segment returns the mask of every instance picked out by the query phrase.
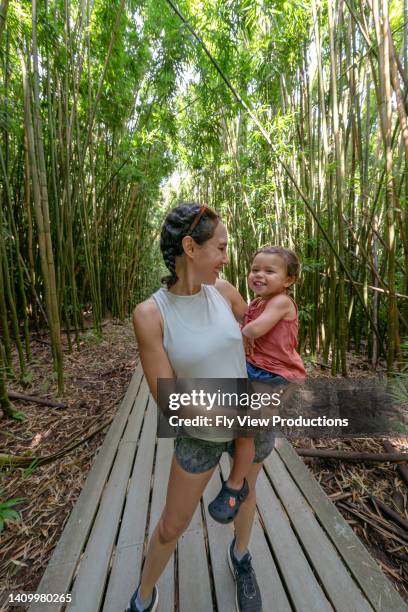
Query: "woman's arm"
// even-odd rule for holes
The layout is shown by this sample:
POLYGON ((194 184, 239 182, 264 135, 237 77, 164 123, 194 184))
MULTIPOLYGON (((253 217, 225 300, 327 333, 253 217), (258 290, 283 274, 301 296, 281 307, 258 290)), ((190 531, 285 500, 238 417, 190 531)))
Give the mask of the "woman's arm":
POLYGON ((222 279, 217 279, 215 286, 216 288, 231 305, 232 310, 234 315, 238 322, 242 323, 246 311, 248 306, 237 289, 231 284, 227 281, 222 279))
POLYGON ((282 319, 286 316, 291 313, 292 303, 289 297, 284 294, 280 294, 271 298, 267 303, 264 310, 260 316, 243 327, 242 334, 247 337, 255 339, 260 337, 267 333, 271 329, 282 319))
POLYGON ((166 352, 163 346, 163 338, 162 321, 160 313, 156 304, 152 298, 150 298, 136 307, 133 312, 133 323, 138 345, 141 362, 149 387, 153 397, 157 402, 157 378, 174 378, 175 376, 171 366, 166 352))

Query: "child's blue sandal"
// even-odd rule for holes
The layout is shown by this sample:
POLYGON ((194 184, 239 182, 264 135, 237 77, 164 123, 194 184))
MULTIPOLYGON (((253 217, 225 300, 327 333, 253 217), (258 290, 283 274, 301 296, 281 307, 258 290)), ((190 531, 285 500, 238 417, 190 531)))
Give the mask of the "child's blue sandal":
POLYGON ((221 490, 215 499, 209 504, 208 508, 209 512, 213 519, 220 523, 224 524, 232 522, 238 513, 241 503, 245 500, 249 492, 248 480, 244 479, 244 483, 241 489, 233 489, 227 486, 226 482, 224 480, 221 490))

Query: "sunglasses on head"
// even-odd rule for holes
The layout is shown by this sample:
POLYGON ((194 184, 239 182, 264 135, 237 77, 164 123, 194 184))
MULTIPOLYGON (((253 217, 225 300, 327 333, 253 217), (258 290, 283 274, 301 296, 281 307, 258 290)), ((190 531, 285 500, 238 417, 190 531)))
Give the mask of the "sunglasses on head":
POLYGON ((204 205, 200 206, 200 208, 192 223, 189 227, 186 235, 191 235, 191 234, 194 230, 198 224, 201 218, 208 207, 205 203, 204 205))

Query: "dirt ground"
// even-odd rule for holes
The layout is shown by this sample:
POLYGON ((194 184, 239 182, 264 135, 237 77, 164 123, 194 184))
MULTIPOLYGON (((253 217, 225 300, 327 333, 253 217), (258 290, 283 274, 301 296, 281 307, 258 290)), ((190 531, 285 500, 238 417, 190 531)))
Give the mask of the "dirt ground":
MULTIPOLYGON (((27 418, 23 423, 2 419, 0 430, 0 452, 21 456, 28 454, 44 456, 58 451, 76 439, 81 440, 114 415, 126 390, 137 362, 137 349, 131 324, 109 321, 104 324, 102 340, 89 330, 81 336, 80 349, 68 354, 66 342, 64 348, 65 396, 60 400, 55 397, 55 378, 52 372, 51 353, 46 336, 38 336, 32 344, 33 360, 29 367, 32 377, 32 383, 24 389, 11 383, 9 390, 65 402, 67 408, 54 408, 13 400, 14 407, 24 412, 27 418)), ((16 523, 8 522, 7 527, 0 535, 0 590, 35 591, 46 565, 59 538, 69 514, 80 493, 97 451, 107 432, 108 427, 62 458, 29 472, 21 469, 0 472, 0 500, 21 497, 27 500, 15 507, 20 511, 22 521, 16 523)))
MULTIPOLYGON (((104 424, 116 411, 129 383, 137 361, 137 350, 130 322, 106 321, 103 328, 103 338, 99 339, 90 329, 82 335, 79 350, 75 347, 70 355, 64 338, 65 365, 65 396, 60 400, 66 404, 66 408, 54 408, 14 400, 14 407, 24 412, 27 418, 23 423, 2 418, 0 430, 0 454, 44 456, 58 451, 75 440, 81 440, 104 424)), ((0 501, 22 496, 25 500, 15 508, 21 513, 21 521, 8 523, 0 536, 0 590, 35 591, 69 514, 78 497, 96 453, 106 434, 107 427, 60 459, 32 470, 14 469, 0 471, 0 501)), ((324 489, 401 594, 408 600, 408 532, 402 528, 396 533, 392 522, 381 523, 381 517, 369 500, 373 494, 408 520, 407 486, 399 477, 396 464, 384 463, 348 463, 336 460, 307 458, 306 462, 324 489)), ((26 388, 10 383, 9 390, 55 400, 55 378, 52 372, 50 347, 46 335, 37 335, 32 343, 33 361, 29 367, 31 380, 26 388)), ((381 440, 372 438, 349 440, 298 440, 294 444, 301 447, 318 446, 340 449, 384 452, 381 440)), ((361 360, 350 358, 354 375, 369 374, 361 360)), ((407 451, 408 444, 405 438, 396 438, 392 440, 396 450, 407 451)), ((326 370, 308 365, 310 376, 328 375, 326 370)))

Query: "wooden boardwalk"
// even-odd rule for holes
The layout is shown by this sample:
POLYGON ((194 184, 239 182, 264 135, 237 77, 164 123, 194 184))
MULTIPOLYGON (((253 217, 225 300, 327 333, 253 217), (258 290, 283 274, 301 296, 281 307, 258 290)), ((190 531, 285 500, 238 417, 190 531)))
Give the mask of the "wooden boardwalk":
MULTIPOLYGON (((120 409, 107 435, 38 588, 39 593, 72 593, 73 602, 65 607, 68 612, 120 612, 124 610, 138 580, 145 544, 163 509, 174 440, 156 438, 157 410, 139 368, 135 373, 120 409)), ((258 509, 250 545, 254 566, 262 592, 264 612, 324 612, 332 610, 348 612, 380 611, 385 612, 408 612, 408 607, 322 490, 290 445, 281 439, 265 464, 265 471, 259 476, 257 488, 258 509)), ((207 513, 207 505, 221 486, 221 472, 216 469, 190 525, 179 541, 177 549, 159 582, 159 612, 204 612, 232 612, 235 608, 234 585, 226 560, 226 548, 232 537, 232 527, 216 524, 207 513)), ((30 612, 64 610, 63 605, 38 604, 30 606, 30 612)), ((225 477, 228 472, 228 459, 224 456, 220 468, 225 477)))

